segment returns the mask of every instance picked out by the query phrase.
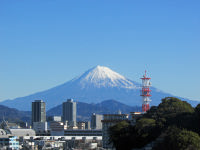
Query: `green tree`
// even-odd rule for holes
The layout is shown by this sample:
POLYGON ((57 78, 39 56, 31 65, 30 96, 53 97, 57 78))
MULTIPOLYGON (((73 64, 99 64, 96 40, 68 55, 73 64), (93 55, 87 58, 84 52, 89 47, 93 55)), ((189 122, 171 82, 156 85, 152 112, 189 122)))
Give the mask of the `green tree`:
POLYGON ((166 150, 200 150, 200 138, 198 134, 194 132, 186 130, 187 129, 180 129, 176 127, 169 127, 167 131, 165 133, 166 135, 163 141, 155 147, 152 149, 157 150, 161 150, 159 149, 166 150))
MULTIPOLYGON (((147 144, 153 141, 157 138, 164 135, 170 140, 173 145, 172 141, 179 139, 178 137, 172 138, 176 135, 179 135, 182 139, 175 141, 176 144, 181 142, 179 141, 188 141, 190 135, 193 136, 193 142, 198 141, 198 132, 200 135, 200 104, 195 109, 188 103, 177 98, 171 97, 167 97, 163 99, 161 103, 157 106, 153 106, 150 110, 137 120, 136 125, 132 126, 125 123, 120 123, 116 125, 110 129, 110 139, 114 144, 117 149, 122 149, 123 147, 128 145, 127 149, 138 148, 142 148, 147 144), (172 130, 168 129, 169 126, 175 126, 179 128, 172 130), (185 135, 188 139, 183 139, 185 135), (185 130, 179 130, 185 128, 185 130), (183 134, 179 134, 180 131, 183 134), (176 133, 176 129, 178 132, 176 133)), ((198 146, 191 142, 185 147, 188 149, 192 147, 198 148, 198 146)), ((181 146, 185 148, 183 144, 181 146)))
MULTIPOLYGON (((156 126, 156 121, 154 119, 146 118, 140 118, 142 119, 138 120, 136 125, 135 128, 138 132, 138 134, 147 133, 152 129, 153 128, 156 126)), ((147 135, 149 134, 145 134, 147 135)))
POLYGON ((111 127, 110 127, 109 131, 110 139, 110 143, 112 143, 117 150, 120 150, 124 148, 128 150, 129 149, 131 148, 130 139, 131 134, 130 129, 130 123, 126 121, 122 121, 115 125, 111 127))
POLYGON ((200 104, 198 104, 195 108, 195 112, 199 114, 200 114, 200 104))
POLYGON ((180 99, 173 97, 167 97, 163 99, 162 98, 162 103, 160 103, 157 109, 157 113, 159 116, 166 117, 175 117, 173 116, 181 113, 194 113, 194 109, 190 104, 185 101, 181 101, 180 99))

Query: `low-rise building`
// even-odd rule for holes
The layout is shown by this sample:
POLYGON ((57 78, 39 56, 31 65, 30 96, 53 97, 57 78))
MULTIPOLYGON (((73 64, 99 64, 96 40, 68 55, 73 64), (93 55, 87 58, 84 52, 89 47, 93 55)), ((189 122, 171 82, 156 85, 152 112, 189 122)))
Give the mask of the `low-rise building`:
POLYGON ((0 123, 0 127, 1 131, 0 129, 1 133, 0 136, 8 136, 6 137, 11 136, 18 136, 16 137, 25 136, 34 136, 36 135, 34 130, 33 129, 29 129, 25 128, 25 129, 22 128, 10 129, 7 122, 4 120, 0 123))
POLYGON ((66 126, 63 122, 52 121, 51 123, 50 121, 50 131, 52 136, 64 136, 64 130, 68 129, 67 128, 67 124, 66 126))
POLYGON ((20 146, 19 143, 19 142, 16 136, 11 136, 7 137, 0 137, 0 148, 3 149, 7 149, 18 150, 20 146))
POLYGON ((48 122, 54 121, 61 122, 62 121, 62 117, 60 116, 49 116, 48 118, 48 122))
POLYGON ((47 122, 33 122, 33 128, 35 131, 37 135, 42 133, 46 133, 48 130, 48 126, 47 122))
POLYGON ((79 130, 85 130, 85 122, 83 122, 79 121, 78 123, 77 121, 77 126, 79 130))
POLYGON ((93 137, 98 136, 102 136, 102 130, 65 130, 64 133, 65 136, 92 136, 93 137))

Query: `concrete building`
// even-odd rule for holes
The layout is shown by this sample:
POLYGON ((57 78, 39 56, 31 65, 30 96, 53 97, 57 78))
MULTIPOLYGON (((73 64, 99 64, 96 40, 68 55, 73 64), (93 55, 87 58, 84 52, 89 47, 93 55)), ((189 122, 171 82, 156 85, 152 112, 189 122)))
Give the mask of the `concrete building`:
POLYGON ((48 128, 48 123, 46 122, 33 122, 33 129, 35 130, 36 134, 37 135, 41 135, 39 136, 44 135, 50 135, 48 128))
POLYGON ((101 122, 103 119, 103 115, 100 115, 93 113, 91 117, 91 129, 102 129, 102 122, 101 122))
POLYGON ((34 130, 32 129, 21 129, 23 128, 10 129, 7 122, 4 120, 0 123, 0 138, 6 138, 13 137, 28 136, 34 136, 36 135, 34 130))
POLYGON ((6 149, 17 150, 20 148, 19 141, 18 141, 16 136, 2 137, 0 135, 0 149, 3 150, 5 149, 6 150, 6 149))
POLYGON ((64 131, 64 133, 65 136, 80 137, 78 136, 86 137, 90 137, 88 136, 92 137, 95 137, 102 138, 102 130, 77 130, 79 129, 75 130, 68 130, 70 129, 64 131))
POLYGON ((83 122, 79 121, 78 123, 77 121, 77 126, 79 130, 85 130, 85 122, 83 122))
POLYGON ((64 130, 68 129, 67 128, 67 124, 66 126, 63 122, 52 121, 51 123, 50 121, 50 127, 51 135, 54 136, 64 136, 64 130))
POLYGON ((90 123, 91 125, 90 121, 86 121, 85 124, 85 129, 90 130, 91 128, 90 123))
POLYGON ((25 136, 35 136, 36 134, 34 130, 32 129, 10 129, 12 137, 13 136, 18 136, 16 137, 25 136))
POLYGON ((62 117, 60 116, 48 116, 47 118, 47 122, 55 121, 60 122, 62 121, 62 117))
POLYGON ((46 122, 46 111, 45 102, 44 102, 41 100, 34 100, 36 101, 32 102, 32 124, 33 126, 33 122, 46 122))
POLYGON ((119 122, 120 122, 124 120, 128 120, 129 116, 128 114, 104 114, 104 119, 102 120, 103 126, 103 131, 102 129, 103 135, 102 139, 103 141, 103 148, 108 149, 113 149, 113 147, 112 143, 109 143, 109 136, 108 129, 112 126, 113 126, 119 122))
MULTIPOLYGON (((90 150, 98 150, 102 149, 102 136, 96 136, 96 132, 94 135, 94 136, 91 135, 87 136, 86 137, 84 133, 83 136, 42 136, 26 137, 22 137, 18 140, 21 142, 21 147, 22 145, 23 149, 46 149, 65 150, 79 149, 90 150)), ((83 131, 85 130, 80 130, 83 131)), ((90 131, 92 131, 91 129, 90 131)))
POLYGON ((76 111, 77 113, 76 106, 76 102, 73 102, 73 99, 68 99, 66 103, 65 101, 62 106, 63 106, 63 112, 62 116, 63 118, 63 122, 69 121, 68 122, 68 126, 72 126, 72 127, 76 126, 76 111))

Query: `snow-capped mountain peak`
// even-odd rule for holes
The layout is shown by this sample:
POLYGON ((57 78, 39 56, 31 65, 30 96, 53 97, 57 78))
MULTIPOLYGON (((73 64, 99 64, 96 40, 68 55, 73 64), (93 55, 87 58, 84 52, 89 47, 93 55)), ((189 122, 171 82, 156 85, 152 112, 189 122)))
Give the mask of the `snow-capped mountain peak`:
POLYGON ((88 80, 92 80, 101 79, 99 80, 110 78, 112 80, 120 79, 124 79, 126 78, 121 75, 113 71, 107 67, 101 66, 97 65, 99 66, 97 66, 90 71, 86 76, 85 79, 88 80))
MULTIPOLYGON (((46 103, 46 108, 49 109, 61 104, 69 98, 73 98, 75 100, 80 102, 93 103, 97 103, 106 100, 113 99, 126 104, 136 106, 140 106, 142 103, 140 93, 141 88, 139 83, 130 80, 106 67, 101 66, 97 66, 87 71, 80 76, 74 79, 63 84, 44 91, 39 92, 34 94, 23 97, 17 98, 13 100, 6 100, 0 104, 15 108, 22 110, 30 111, 31 107, 31 103, 36 99, 43 99, 46 103)), ((151 105, 158 105, 161 101, 161 99, 165 97, 170 97, 174 95, 165 93, 151 86, 152 94, 152 100, 151 105)), ((194 102, 195 105, 200 102, 194 102)))
POLYGON ((104 87, 110 87, 127 88, 136 88, 136 87, 131 81, 127 79, 123 76, 114 71, 107 67, 101 66, 97 66, 87 71, 77 79, 80 84, 82 88, 93 87, 99 87, 97 88, 104 87))

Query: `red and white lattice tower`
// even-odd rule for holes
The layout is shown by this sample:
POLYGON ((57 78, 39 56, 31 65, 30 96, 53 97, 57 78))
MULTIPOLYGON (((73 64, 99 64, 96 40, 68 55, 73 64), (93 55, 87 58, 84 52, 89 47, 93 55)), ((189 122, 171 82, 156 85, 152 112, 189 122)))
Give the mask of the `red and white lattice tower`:
POLYGON ((149 110, 150 108, 149 104, 151 100, 150 99, 151 95, 150 92, 151 92, 150 88, 151 84, 150 79, 152 78, 147 77, 146 73, 146 69, 145 71, 145 76, 144 74, 142 79, 141 77, 142 81, 142 88, 141 92, 142 100, 142 112, 145 112, 149 110))

